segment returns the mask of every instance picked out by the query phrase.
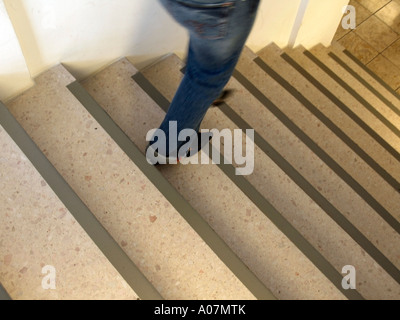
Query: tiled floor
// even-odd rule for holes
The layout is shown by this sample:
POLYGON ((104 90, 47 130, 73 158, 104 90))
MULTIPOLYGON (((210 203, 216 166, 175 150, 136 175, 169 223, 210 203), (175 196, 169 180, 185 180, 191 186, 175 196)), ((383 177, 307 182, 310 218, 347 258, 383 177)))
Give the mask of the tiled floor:
POLYGON ((345 30, 340 24, 334 39, 348 50, 391 86, 395 90, 400 94, 400 0, 351 0, 349 4, 354 6, 356 10, 356 29, 352 30, 345 30))

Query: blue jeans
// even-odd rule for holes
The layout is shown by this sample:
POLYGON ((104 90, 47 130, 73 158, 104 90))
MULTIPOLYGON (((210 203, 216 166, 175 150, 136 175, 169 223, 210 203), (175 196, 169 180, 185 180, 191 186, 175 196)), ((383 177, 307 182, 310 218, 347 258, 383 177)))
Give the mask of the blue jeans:
MULTIPOLYGON (((191 129, 198 131, 208 109, 221 93, 232 75, 249 34, 253 26, 260 0, 159 0, 174 18, 190 32, 190 40, 185 75, 170 106, 165 118, 159 128, 165 132, 167 139, 167 151, 168 149, 169 125, 170 121, 176 121, 178 134, 184 129, 191 129)), ((178 142, 178 150, 185 142, 178 142)))

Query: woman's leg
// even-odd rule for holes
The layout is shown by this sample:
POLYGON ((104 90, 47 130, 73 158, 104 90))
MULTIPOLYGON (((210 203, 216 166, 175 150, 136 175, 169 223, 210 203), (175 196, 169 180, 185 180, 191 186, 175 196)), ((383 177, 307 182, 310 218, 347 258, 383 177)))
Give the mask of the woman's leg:
MULTIPOLYGON (((165 132, 168 141, 170 121, 176 121, 178 134, 184 129, 198 129, 207 111, 226 85, 232 75, 246 41, 254 23, 259 1, 255 0, 218 1, 214 0, 197 1, 189 0, 161 0, 177 21, 186 27, 190 33, 190 41, 185 75, 178 89, 167 113, 159 129, 165 132)), ((186 142, 178 142, 177 150, 186 142)), ((169 150, 169 144, 167 140, 167 150, 169 150)))

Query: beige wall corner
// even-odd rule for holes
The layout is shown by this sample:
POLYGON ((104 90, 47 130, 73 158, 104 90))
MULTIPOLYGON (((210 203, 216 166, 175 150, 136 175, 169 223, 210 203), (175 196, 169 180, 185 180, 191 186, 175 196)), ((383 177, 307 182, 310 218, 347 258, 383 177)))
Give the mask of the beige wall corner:
POLYGON ((4 101, 4 102, 30 87, 35 83, 32 81, 27 67, 25 63, 25 59, 20 48, 19 43, 8 15, 3 0, 0 0, 0 58, 0 100, 4 101))
POLYGON ((247 46, 255 52, 259 51, 267 45, 272 42, 276 43, 279 47, 285 47, 288 43, 297 14, 301 0, 282 0, 278 1, 274 0, 262 0, 260 6, 257 18, 252 32, 248 40, 247 46))
POLYGON ((308 49, 320 43, 326 46, 329 46, 340 23, 343 15, 343 8, 349 4, 349 0, 308 0, 308 5, 305 14, 298 32, 294 46, 301 45, 308 49))
POLYGON ((58 63, 62 63, 76 78, 81 79, 86 77, 123 56, 136 56, 139 63, 156 58, 172 51, 181 50, 185 47, 185 32, 176 26, 171 18, 157 0, 120 0, 116 1, 102 0, 64 0, 60 1, 46 0, 4 0, 13 23, 24 53, 28 67, 33 77, 35 77, 58 63))
MULTIPOLYGON (((175 22, 157 0, 120 0, 116 1, 102 0, 0 0, 0 12, 6 19, 1 18, 0 51, 0 98, 5 100, 33 84, 30 76, 35 77, 61 62, 79 81, 107 66, 121 57, 126 57, 139 68, 144 67, 172 52, 184 59, 188 37, 185 29, 175 22)), ((342 15, 341 9, 349 0, 262 0, 256 22, 247 44, 253 51, 257 52, 273 41, 281 47, 287 46, 295 31, 296 44, 303 44, 306 48, 321 43, 329 45, 342 15), (306 8, 300 15, 302 6, 306 8)))

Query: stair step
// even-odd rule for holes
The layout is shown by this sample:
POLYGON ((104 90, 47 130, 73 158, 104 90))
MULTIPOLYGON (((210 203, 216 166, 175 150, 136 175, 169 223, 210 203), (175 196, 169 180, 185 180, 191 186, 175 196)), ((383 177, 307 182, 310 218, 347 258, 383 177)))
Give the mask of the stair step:
MULTIPOLYGON (((322 298, 344 298, 320 273, 314 266, 307 261, 281 232, 274 227, 257 207, 248 200, 217 166, 212 165, 172 166, 160 167, 161 172, 170 182, 190 203, 273 293, 277 298, 288 299, 315 298, 317 295, 322 298), (266 243, 271 248, 279 247, 279 250, 265 250, 266 243), (215 201, 217 193, 219 200, 215 201), (315 286, 318 290, 310 289, 315 286)), ((125 61, 121 61, 86 81, 82 84, 96 100, 111 116, 137 145, 149 130, 158 127, 164 116, 162 109, 151 99, 137 103, 137 95, 142 95, 144 91, 130 78, 136 74, 136 70, 125 61), (134 123, 141 124, 145 126, 137 135, 131 129, 134 123), (151 122, 141 120, 141 116, 148 118, 147 113, 161 115, 150 120, 151 122)), ((168 87, 168 98, 172 95, 181 76, 179 70, 182 62, 172 55, 167 59, 147 70, 143 74, 154 82, 158 77, 164 88, 168 87), (176 63, 170 66, 172 60, 176 63)), ((146 145, 142 145, 142 153, 146 145)))
MULTIPOLYGON (((304 252, 309 258, 313 257, 319 267, 321 264, 322 255, 315 259, 314 253, 310 253, 312 247, 307 243, 305 246, 306 239, 299 239, 301 236, 280 214, 276 209, 277 207, 273 201, 277 200, 272 197, 265 200, 273 205, 270 210, 266 210, 258 204, 259 197, 266 198, 264 191, 259 188, 255 188, 254 185, 259 185, 269 179, 262 175, 254 173, 243 181, 243 177, 240 178, 236 176, 230 178, 261 210, 290 240, 295 241, 296 246, 304 252), (255 178, 255 181, 251 181, 251 178, 255 178), (274 211, 274 214, 267 211, 274 211), (278 220, 277 216, 282 218, 278 220)), ((170 100, 175 92, 183 75, 176 70, 182 69, 183 65, 181 61, 174 57, 178 66, 174 67, 175 65, 166 60, 164 68, 162 63, 159 64, 160 71, 156 66, 143 72, 153 83, 160 91, 164 95, 170 100), (174 70, 179 78, 172 78, 172 73, 174 70)), ((208 129, 215 128, 221 131, 226 128, 232 130, 239 128, 229 120, 226 115, 220 112, 219 108, 215 108, 210 111, 204 120, 203 127, 208 129)), ((271 167, 267 159, 262 158, 263 154, 257 148, 255 156, 259 160, 258 167, 262 164, 269 168, 271 167)), ((331 266, 324 260, 330 267, 322 267, 327 277, 332 276, 331 266)), ((277 184, 282 184, 282 179, 275 179, 277 184)), ((281 200, 278 196, 277 201, 281 200)), ((338 280, 335 278, 334 283, 338 280)))
MULTIPOLYGON (((137 295, 129 286, 86 233, 76 220, 2 126, 0 126, 0 144, 2 148, 2 154, 0 158, 0 170, 1 174, 0 185, 2 191, 0 195, 0 218, 2 222, 0 226, 0 255, 2 263, 0 263, 0 280, 12 298, 20 300, 50 300, 59 299, 63 300, 90 299, 138 299, 137 295), (55 285, 55 290, 47 290, 42 287, 42 281, 46 274, 42 274, 42 268, 48 265, 53 266, 56 272, 55 285)), ((0 114, 4 120, 4 113, 0 114)))
MULTIPOLYGON (((357 82, 355 82, 350 85, 340 77, 351 78, 351 76, 346 72, 340 76, 336 73, 340 73, 340 69, 338 67, 335 72, 333 71, 314 54, 307 50, 303 53, 337 83, 348 94, 352 96, 365 111, 374 117, 375 122, 377 122, 381 125, 383 125, 383 129, 393 135, 394 143, 399 144, 400 134, 398 115, 394 113, 397 109, 391 110, 383 103, 375 102, 373 106, 364 96, 368 96, 372 99, 380 101, 376 96, 371 93, 361 84, 358 85, 364 88, 360 92, 352 86, 357 87, 357 82), (385 105, 381 107, 380 105, 385 105)), ((318 53, 318 50, 314 51, 318 53)))
POLYGON ((76 80, 61 66, 56 66, 36 79, 36 86, 8 104, 9 109, 44 153, 82 200, 136 265, 165 299, 253 299, 252 295, 215 255, 172 206, 87 111, 66 87, 76 80))
MULTIPOLYGON (((398 209, 398 205, 400 198, 399 190, 395 189, 346 145, 330 130, 311 114, 305 111, 302 119, 298 115, 295 120, 301 125, 303 130, 315 141, 321 149, 320 154, 326 154, 330 159, 332 169, 336 166, 338 167, 334 170, 355 190, 373 207, 398 233, 400 229, 400 213, 398 209), (313 119, 313 128, 311 125, 310 119, 313 119)), ((320 72, 319 68, 313 66, 306 56, 305 58, 300 49, 289 52, 291 53, 282 56, 293 65, 293 60, 308 72, 313 75, 320 72)), ((317 78, 320 83, 323 83, 323 79, 317 78)), ((300 105, 298 101, 295 104, 300 105)))
MULTIPOLYGON (((379 218, 374 210, 369 206, 367 201, 362 198, 339 177, 333 178, 331 174, 336 175, 325 164, 323 169, 319 164, 312 165, 308 172, 304 171, 304 167, 299 161, 298 152, 291 152, 292 158, 291 162, 299 171, 303 173, 316 188, 341 212, 345 213, 349 220, 361 231, 399 268, 400 262, 398 258, 398 246, 392 244, 393 239, 399 239, 398 233, 379 218), (375 228, 378 224, 383 226, 379 229, 375 228), (316 167, 321 168, 317 171, 313 170, 316 167), (368 213, 368 219, 365 218, 368 213)), ((270 66, 279 71, 281 76, 292 86, 306 98, 310 100, 318 110, 323 114, 318 117, 321 118, 326 115, 328 121, 335 121, 337 125, 343 126, 348 121, 346 132, 356 129, 360 129, 357 125, 353 123, 343 114, 318 90, 290 65, 283 60, 280 56, 282 50, 275 46, 269 46, 260 52, 260 57, 270 66)), ((390 159, 389 164, 392 163, 393 172, 400 169, 399 165, 395 159, 390 159)), ((356 138, 356 133, 366 136, 361 130, 357 130, 353 136, 348 139, 352 145, 352 137, 356 138)), ((381 149, 374 149, 375 153, 381 152, 381 155, 385 155, 390 158, 391 155, 383 153, 381 149)), ((372 148, 373 144, 367 145, 363 148, 372 148)), ((362 143, 358 143, 359 148, 363 147, 362 143)), ((339 129, 333 130, 337 134, 339 129)), ((383 158, 380 162, 385 162, 383 158)), ((360 149, 361 153, 365 150, 360 149)))
POLYGON ((399 156, 400 150, 400 139, 398 133, 398 129, 391 124, 389 128, 387 121, 386 123, 375 109, 375 113, 370 112, 374 109, 364 103, 360 102, 355 95, 360 95, 355 92, 350 93, 351 88, 345 87, 342 86, 343 80, 336 76, 333 80, 334 75, 331 71, 328 75, 329 69, 323 64, 318 62, 318 60, 309 52, 300 46, 294 50, 286 50, 286 53, 296 61, 322 84, 327 88, 341 101, 348 107, 350 111, 356 115, 360 119, 369 127, 391 147, 395 150, 397 158, 399 156))
POLYGON ((333 42, 331 46, 329 55, 337 61, 339 61, 342 66, 356 74, 367 83, 383 97, 396 107, 397 110, 400 110, 400 96, 398 92, 394 91, 391 87, 368 68, 355 57, 347 50, 337 42, 333 42))
MULTIPOLYGON (((125 58, 79 84, 60 64, 36 78, 36 86, 7 104, 8 109, 0 103, 0 142, 6 152, 0 159, 3 186, 0 204, 5 210, 0 227, 0 299, 214 299, 400 299, 400 102, 399 95, 338 44, 330 48, 318 46, 309 51, 301 47, 283 50, 272 43, 257 55, 245 47, 237 69, 228 85, 235 93, 220 106, 209 110, 202 125, 208 129, 255 129, 255 169, 251 176, 235 176, 236 164, 149 166, 144 155, 148 131, 159 126, 183 76, 184 63, 173 54, 140 72, 125 58), (41 289, 42 267, 47 264, 57 266, 57 290, 41 289), (356 266, 357 290, 346 290, 341 287, 342 269, 346 265, 356 266), (31 142, 28 148, 21 146, 15 127, 31 142)), ((202 159, 209 157, 201 152, 202 159)))
POLYGON ((376 94, 373 87, 369 83, 360 81, 361 77, 357 77, 357 74, 352 74, 348 71, 342 68, 338 62, 330 55, 331 51, 322 45, 314 46, 310 51, 310 53, 326 66, 334 75, 338 77, 349 87, 362 97, 366 106, 370 109, 372 109, 371 112, 376 113, 376 118, 383 119, 380 121, 387 123, 389 127, 394 127, 398 131, 400 127, 400 110, 392 103, 376 94))
MULTIPOLYGON (((318 136, 323 133, 322 129, 326 129, 320 122, 316 122, 315 130, 310 130, 308 121, 315 118, 308 112, 304 112, 305 116, 292 117, 292 120, 268 100, 265 105, 270 105, 269 108, 274 110, 274 113, 278 115, 290 130, 293 132, 317 154, 322 159, 329 165, 332 170, 344 180, 361 196, 399 233, 400 227, 398 220, 398 211, 396 203, 392 205, 394 217, 369 193, 365 190, 363 186, 343 169, 329 154, 318 145, 315 141, 322 140, 319 144, 325 148, 337 140, 334 135, 328 135, 329 138, 331 136, 336 139, 332 141, 327 138, 323 140, 318 136), (315 136, 314 141, 303 132, 310 132, 310 136, 315 136), (300 123, 302 129, 296 125, 295 121, 300 123)), ((268 77, 269 83, 278 87, 275 91, 290 90, 292 95, 298 99, 296 102, 293 98, 284 106, 288 109, 287 114, 290 115, 295 113, 287 106, 294 104, 300 107, 299 110, 304 109, 299 106, 304 106, 308 111, 313 107, 301 93, 293 89, 290 84, 259 58, 256 58, 256 62, 264 68, 266 73, 270 73, 283 86, 274 83, 272 78, 268 77)), ((291 64, 295 63, 285 53, 281 55, 285 60, 289 60, 291 64)), ((259 92, 259 95, 264 96, 262 92, 259 92)), ((389 189, 397 194, 396 190, 389 189)), ((334 154, 335 150, 329 152, 334 154)), ((260 78, 264 77, 260 74, 260 78)), ((279 96, 277 94, 277 102, 279 96)), ((371 179, 371 181, 376 182, 371 179)))
POLYGON ((138 166, 147 177, 172 204, 189 224, 202 238, 206 243, 250 291, 259 299, 275 299, 271 293, 248 269, 229 248, 224 242, 210 227, 201 217, 182 197, 169 183, 160 173, 157 169, 147 163, 145 157, 128 137, 97 102, 92 98, 82 85, 77 82, 68 86, 71 91, 82 103, 85 107, 101 124, 126 153, 138 166), (132 148, 135 148, 136 152, 132 152, 132 148))
MULTIPOLYGON (((313 184, 313 188, 317 190, 332 202, 328 204, 316 194, 314 199, 325 210, 329 210, 337 222, 344 223, 353 238, 357 239, 367 246, 370 251, 380 257, 391 273, 397 276, 399 272, 393 263, 399 264, 396 248, 389 240, 382 247, 386 255, 390 256, 393 261, 389 261, 356 229, 349 222, 357 221, 368 232, 372 239, 384 235, 384 230, 380 230, 377 235, 374 235, 376 226, 366 225, 364 211, 360 211, 355 205, 359 204, 362 208, 366 208, 370 218, 382 224, 383 221, 353 192, 349 188, 330 168, 309 149, 309 140, 305 138, 303 130, 307 129, 313 121, 310 115, 297 114, 302 107, 286 90, 270 77, 253 62, 254 55, 246 50, 238 66, 238 70, 253 84, 258 87, 259 92, 250 92, 263 101, 266 105, 261 104, 259 100, 249 95, 242 99, 237 96, 228 100, 228 104, 267 141, 308 180, 313 184), (356 213, 345 211, 345 216, 334 207, 332 209, 332 203, 340 208, 356 208, 356 213), (301 128, 294 126, 295 117, 308 120, 301 128)), ((368 299, 376 295, 385 296, 398 296, 398 284, 387 273, 383 276, 385 284, 380 283, 378 293, 376 287, 377 283, 369 270, 375 270, 371 273, 382 275, 382 268, 376 265, 376 262, 367 255, 371 269, 359 264, 359 260, 365 262, 365 252, 355 244, 353 240, 348 240, 346 248, 339 251, 335 246, 344 241, 339 240, 341 234, 338 229, 338 235, 332 236, 330 250, 323 250, 325 256, 329 255, 329 261, 339 269, 340 265, 350 260, 357 264, 357 268, 368 280, 357 288, 364 297, 368 299), (343 258, 344 257, 348 260, 333 263, 343 258), (350 254, 346 250, 355 250, 350 254)), ((335 228, 327 223, 328 228, 321 231, 323 223, 315 226, 319 230, 317 235, 313 234, 307 236, 317 242, 313 245, 320 248, 322 240, 327 244, 327 239, 335 228), (318 240, 318 234, 322 239, 318 240)), ((309 191, 310 185, 302 181, 304 191, 311 195, 316 193, 309 191)), ((315 224, 318 218, 309 218, 311 225, 315 224)), ((389 228, 390 232, 399 239, 395 231, 389 228)), ((240 73, 235 73, 236 79, 241 79, 240 73)), ((237 92, 243 92, 243 88, 237 87, 237 92)), ((383 227, 388 229, 388 225, 383 227)))
MULTIPOLYGON (((326 96, 344 113, 350 118, 363 130, 389 153, 398 163, 400 160, 400 153, 383 138, 351 108, 338 98, 336 94, 332 89, 335 85, 331 82, 326 86, 327 84, 322 83, 318 76, 325 77, 321 70, 307 59, 299 52, 298 54, 298 58, 302 65, 299 64, 286 53, 281 54, 283 59, 284 59, 296 69, 326 96), (307 65, 309 69, 305 70, 307 65)), ((305 50, 299 47, 298 52, 305 50)), ((292 54, 296 54, 295 50, 292 54)), ((327 78, 329 82, 329 77, 327 77, 327 78)))
MULTIPOLYGON (((279 55, 284 52, 276 46, 271 45, 260 51, 260 56, 269 66, 273 66, 275 70, 279 70, 280 75, 307 99, 308 99, 315 108, 311 112, 323 122, 344 142, 387 181, 394 188, 400 190, 400 163, 394 157, 366 132, 344 112, 338 106, 339 102, 327 92, 327 96, 312 84, 320 85, 316 81, 310 82, 299 72, 306 70, 301 70, 299 66, 295 68, 284 61, 279 55)), ((343 109, 347 106, 341 106, 343 109)), ((326 91, 328 89, 322 88, 326 91)))

